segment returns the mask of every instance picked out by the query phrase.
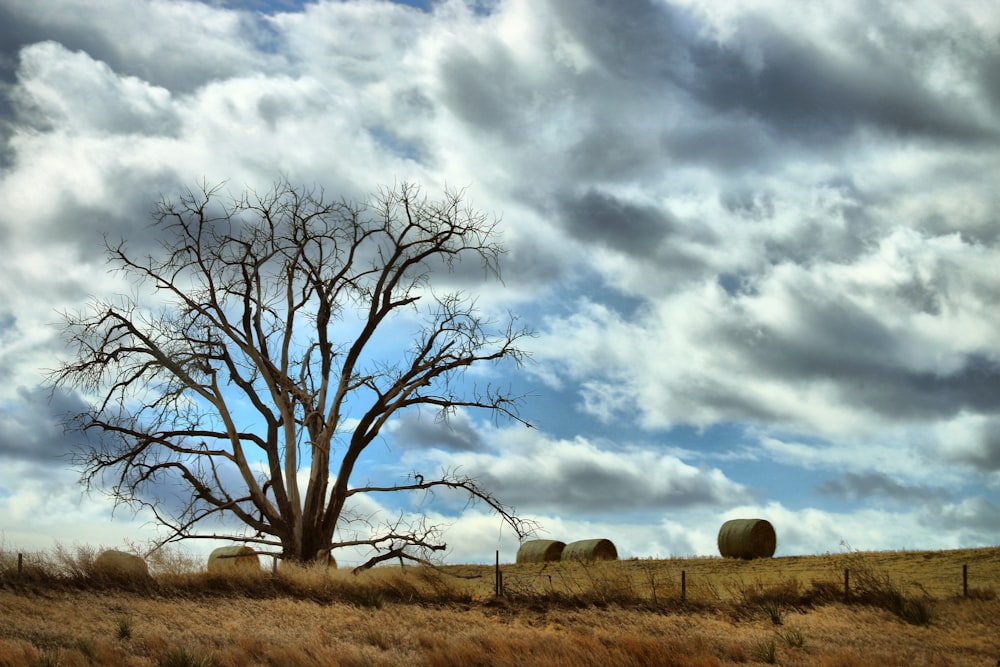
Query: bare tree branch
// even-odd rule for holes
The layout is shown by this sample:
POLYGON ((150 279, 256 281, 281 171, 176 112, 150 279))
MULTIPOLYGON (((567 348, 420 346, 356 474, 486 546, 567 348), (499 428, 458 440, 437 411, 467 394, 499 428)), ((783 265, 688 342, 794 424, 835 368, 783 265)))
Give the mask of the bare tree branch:
POLYGON ((412 184, 380 190, 364 204, 326 200, 324 193, 279 182, 270 191, 227 196, 222 186, 205 186, 158 205, 153 216, 163 238, 158 253, 135 255, 124 241, 105 240, 108 261, 136 286, 133 294, 96 302, 80 312, 64 313, 65 334, 73 359, 51 373, 53 383, 74 388, 90 399, 90 409, 70 422, 89 438, 75 458, 87 488, 105 488, 118 504, 149 511, 168 532, 163 542, 217 536, 280 547, 282 557, 307 562, 346 544, 376 548, 371 565, 389 558, 421 559, 444 548, 433 528, 399 522, 354 541, 336 542, 333 535, 346 524, 346 501, 361 493, 457 491, 486 504, 521 535, 534 528, 471 479, 445 470, 439 479, 412 478, 393 484, 351 486, 352 473, 391 420, 408 409, 431 408, 445 415, 458 409, 486 410, 495 418, 517 420, 521 397, 494 386, 469 389, 461 379, 466 369, 499 362, 522 364, 529 356, 521 346, 532 334, 512 316, 500 323, 482 317, 474 299, 461 292, 434 292, 432 282, 465 260, 479 262, 486 276, 499 278, 503 249, 497 240, 497 221, 463 204, 463 192, 447 192, 440 201, 429 200, 412 184), (405 353, 390 359, 376 358, 377 335, 390 323, 417 313, 424 324, 405 353))

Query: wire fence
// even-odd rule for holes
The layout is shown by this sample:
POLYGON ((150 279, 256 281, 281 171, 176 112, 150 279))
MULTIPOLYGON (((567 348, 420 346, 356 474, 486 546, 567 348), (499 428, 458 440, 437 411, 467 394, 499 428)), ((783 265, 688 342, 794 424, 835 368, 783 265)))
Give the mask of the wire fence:
POLYGON ((984 558, 971 553, 968 561, 928 558, 929 554, 900 555, 889 563, 857 556, 846 562, 839 559, 811 558, 807 567, 800 557, 794 569, 783 559, 759 559, 751 562, 731 559, 657 560, 597 561, 587 564, 572 565, 560 561, 497 567, 496 593, 515 596, 582 595, 605 592, 610 598, 628 591, 635 598, 648 598, 654 603, 665 601, 706 601, 742 600, 782 593, 812 599, 864 600, 879 594, 895 594, 926 599, 966 598, 994 599, 1000 588, 1000 551, 984 558))
MULTIPOLYGON (((501 564, 498 550, 493 568, 493 592, 496 596, 513 595, 546 595, 557 591, 570 592, 587 588, 642 589, 656 598, 686 601, 692 597, 721 599, 746 592, 746 583, 728 577, 687 570, 680 561, 604 561, 601 566, 613 566, 612 570, 590 569, 584 564, 582 583, 579 573, 572 574, 555 564, 553 569, 532 571, 516 564, 501 564)), ((0 549, 0 577, 21 579, 30 573, 46 576, 85 576, 91 573, 97 551, 89 548, 70 550, 58 547, 49 551, 0 549)), ((936 583, 925 586, 913 578, 907 582, 930 597, 932 591, 938 595, 976 598, 995 593, 998 584, 996 564, 980 563, 949 563, 945 571, 936 573, 936 583)), ((830 570, 828 590, 839 590, 845 601, 863 593, 874 585, 892 585, 886 572, 856 561, 853 567, 842 567, 840 582, 835 579, 837 570, 830 570)), ((150 571, 188 574, 203 571, 208 561, 186 553, 170 568, 160 563, 150 571)), ((278 572, 280 559, 279 554, 258 554, 262 571, 278 572)), ((346 570, 362 563, 362 561, 338 561, 337 566, 346 570)), ((486 579, 489 566, 482 564, 482 574, 486 579)))
MULTIPOLYGON (((525 596, 582 592, 592 587, 597 589, 606 588, 609 583, 617 591, 624 589, 635 590, 633 581, 623 585, 620 579, 613 582, 604 581, 590 582, 586 586, 574 581, 567 585, 566 580, 553 573, 504 572, 502 568, 497 568, 495 575, 495 592, 498 597, 506 595, 525 596)), ((719 600, 729 597, 737 597, 739 592, 747 593, 745 584, 736 585, 733 591, 723 591, 720 582, 721 578, 711 577, 692 577, 683 569, 676 572, 671 580, 661 575, 647 587, 653 602, 670 598, 683 602, 689 601, 689 591, 693 591, 697 597, 719 600)), ((960 591, 962 598, 992 596, 992 588, 970 587, 970 567, 966 564, 954 576, 954 591, 960 591)), ((870 582, 859 584, 857 574, 852 572, 850 568, 844 568, 842 586, 835 584, 846 601, 870 591, 870 582)), ((929 596, 924 587, 915 583, 911 584, 929 596)), ((885 582, 885 586, 892 586, 892 582, 885 582)))
POLYGON ((26 567, 39 567, 46 565, 50 562, 50 557, 44 552, 19 551, 17 552, 0 550, 0 575, 6 575, 15 574, 19 578, 23 576, 26 567))

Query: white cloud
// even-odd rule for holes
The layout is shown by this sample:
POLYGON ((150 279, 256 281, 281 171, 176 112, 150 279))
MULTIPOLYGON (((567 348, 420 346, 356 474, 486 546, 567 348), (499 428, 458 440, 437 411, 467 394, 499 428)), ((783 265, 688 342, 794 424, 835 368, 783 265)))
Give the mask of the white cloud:
MULTIPOLYGON (((1000 376, 1000 290, 996 288, 1000 99, 993 77, 999 16, 990 2, 828 3, 757 0, 737 5, 696 0, 599 2, 503 0, 480 12, 474 2, 445 0, 426 12, 389 2, 314 2, 271 16, 198 2, 155 0, 53 0, 4 6, 1 23, 0 223, 6 255, 0 271, 0 396, 5 434, 22 433, 23 414, 51 426, 52 415, 36 404, 42 369, 62 355, 54 311, 129 289, 104 266, 100 235, 155 249, 147 214, 155 201, 202 180, 263 188, 282 176, 354 200, 381 184, 413 179, 433 197, 445 186, 466 187, 474 207, 501 215, 506 244, 504 283, 484 285, 481 304, 489 314, 511 307, 543 335, 528 342, 537 363, 509 380, 539 386, 540 399, 525 406, 538 431, 484 429, 472 419, 461 424, 470 452, 436 433, 407 432, 411 442, 451 444, 448 452, 407 449, 401 462, 384 453, 378 462, 395 470, 427 462, 475 467, 565 534, 617 533, 627 553, 700 553, 713 548, 714 526, 733 507, 771 513, 787 525, 787 549, 829 550, 841 531, 858 548, 906 546, 908 532, 936 545, 966 544, 988 534, 973 525, 997 503, 996 395, 1000 376), (737 466, 747 460, 809 475, 830 490, 949 488, 948 509, 957 527, 929 536, 926 508, 814 507, 785 495, 796 479, 764 485, 737 466), (736 441, 712 441, 700 469, 674 440, 685 427, 743 433, 736 441), (609 507, 634 522, 616 524, 609 507), (767 497, 745 499, 751 486, 767 497)), ((491 536, 495 518, 434 509, 456 526, 458 557, 472 557, 491 536)), ((6 513, 41 501, 42 486, 12 488, 6 513)), ((0 441, 0 451, 26 461, 22 446, 0 441)), ((471 273, 449 276, 449 285, 468 285, 471 273)))
POLYGON ((36 42, 51 36, 74 50, 86 50, 116 69, 174 89, 190 89, 205 81, 255 69, 281 67, 281 59, 269 51, 274 35, 260 17, 250 12, 216 8, 207 3, 190 0, 144 0, 139 4, 123 0, 112 0, 96 5, 85 0, 59 0, 58 4, 15 3, 6 9, 19 29, 11 36, 10 45, 17 46, 29 40, 36 42))
POLYGON ((153 534, 149 523, 151 517, 144 514, 135 516, 127 509, 121 508, 114 512, 110 501, 100 493, 86 494, 73 473, 51 467, 43 477, 35 466, 14 461, 5 465, 5 480, 0 486, 0 515, 4 519, 0 531, 0 547, 5 550, 46 551, 58 544, 68 548, 77 545, 94 547, 120 548, 129 543, 142 543, 153 534))
POLYGON ((720 470, 696 467, 685 462, 675 455, 624 443, 594 442, 582 437, 571 440, 555 439, 538 431, 518 425, 489 433, 490 451, 446 451, 412 452, 404 459, 414 467, 457 468, 478 479, 501 499, 527 513, 565 513, 570 516, 603 516, 657 513, 679 508, 723 505, 751 495, 749 490, 727 478, 720 470))
POLYGON ((105 63, 95 61, 84 52, 70 52, 56 42, 43 42, 22 49, 20 68, 21 85, 16 90, 15 102, 28 108, 39 124, 60 127, 71 134, 89 131, 119 134, 142 133, 158 126, 167 129, 172 120, 169 110, 170 94, 167 89, 149 84, 133 76, 118 77, 105 63))
POLYGON ((627 320, 605 305, 584 301, 569 318, 552 318, 538 347, 548 371, 581 381, 583 406, 605 421, 616 415, 637 415, 646 428, 665 428, 680 422, 703 424, 747 419, 800 429, 821 436, 861 433, 916 416, 913 406, 937 386, 953 388, 937 403, 926 407, 925 419, 951 418, 956 411, 978 404, 977 388, 962 389, 964 375, 979 373, 986 383, 995 372, 988 365, 1000 358, 995 335, 1000 325, 994 304, 997 294, 991 278, 993 252, 978 244, 965 242, 956 235, 929 238, 909 230, 899 229, 851 263, 818 262, 808 266, 786 263, 757 275, 745 289, 730 294, 717 283, 706 283, 653 299, 637 318, 627 320), (968 366, 980 357, 987 366, 978 372, 968 366))

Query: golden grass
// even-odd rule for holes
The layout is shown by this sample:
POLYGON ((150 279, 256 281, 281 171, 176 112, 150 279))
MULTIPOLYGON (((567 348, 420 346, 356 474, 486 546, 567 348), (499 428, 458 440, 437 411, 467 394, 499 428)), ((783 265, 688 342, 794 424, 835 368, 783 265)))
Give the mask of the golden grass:
POLYGON ((494 665, 668 665, 719 666, 769 664, 838 667, 934 667, 996 664, 1000 654, 1000 601, 990 594, 1000 583, 1000 549, 850 554, 743 562, 711 558, 576 564, 502 565, 508 594, 496 599, 491 565, 448 568, 480 579, 460 579, 425 568, 380 568, 357 575, 311 567, 227 578, 203 573, 160 574, 146 589, 114 586, 69 574, 15 577, 6 563, 0 561, 0 665, 201 665, 219 667, 234 665, 494 665), (838 600, 844 566, 882 586, 903 587, 912 598, 933 605, 933 619, 926 625, 908 622, 884 606, 838 600), (968 564, 973 597, 961 599, 961 565, 968 564), (686 572, 688 601, 679 603, 679 572, 686 572), (825 582, 834 588, 831 598, 809 597, 825 582))

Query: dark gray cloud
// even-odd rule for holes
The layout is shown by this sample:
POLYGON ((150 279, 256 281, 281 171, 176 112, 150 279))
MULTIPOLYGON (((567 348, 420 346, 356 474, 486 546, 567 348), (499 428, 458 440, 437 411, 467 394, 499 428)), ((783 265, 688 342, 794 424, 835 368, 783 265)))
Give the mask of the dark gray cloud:
POLYGON ((495 455, 474 455, 458 458, 457 462, 483 482, 484 486, 525 512, 598 515, 637 513, 653 513, 699 507, 717 507, 754 501, 753 493, 747 488, 728 479, 718 470, 693 467, 672 456, 661 456, 651 452, 625 448, 600 448, 588 442, 555 441, 546 443, 540 439, 531 450, 521 447, 495 455))
POLYGON ((744 17, 739 24, 740 42, 717 39, 686 9, 648 0, 629 0, 616 3, 551 2, 549 7, 555 27, 567 33, 596 62, 596 68, 581 73, 546 62, 562 75, 537 82, 501 44, 450 53, 442 67, 446 105, 467 123, 490 134, 498 134, 531 154, 540 148, 528 140, 540 110, 569 99, 586 102, 588 115, 576 117, 561 154, 545 158, 562 162, 567 173, 577 178, 621 181, 684 165, 704 165, 714 169, 759 172, 784 162, 792 154, 827 152, 838 162, 845 142, 863 130, 874 129, 890 141, 920 138, 975 147, 1000 142, 1000 129, 976 109, 931 86, 929 73, 936 67, 954 67, 976 72, 990 72, 993 50, 986 44, 954 46, 954 36, 943 31, 898 28, 899 19, 874 7, 867 17, 883 36, 876 44, 852 23, 835 28, 838 49, 830 49, 790 23, 777 25, 764 16, 744 17))
POLYGON ((690 49, 698 40, 699 24, 686 10, 668 4, 649 0, 621 0, 617 2, 596 2, 584 4, 570 0, 559 0, 551 3, 562 27, 575 37, 612 77, 634 84, 644 81, 673 81, 684 80, 694 74, 690 68, 690 49))
POLYGON ((706 118, 695 120, 672 132, 665 132, 659 139, 658 145, 664 157, 677 164, 707 167, 722 173, 739 172, 759 172, 767 165, 776 161, 777 154, 781 149, 780 137, 772 135, 758 121, 747 118, 719 116, 712 114, 706 118))
MULTIPOLYGON (((936 372, 914 369, 900 355, 898 333, 874 313, 863 310, 847 301, 834 298, 820 301, 803 296, 795 305, 800 324, 794 334, 764 327, 753 335, 730 330, 731 344, 745 348, 748 358, 761 376, 776 377, 794 383, 830 382, 836 384, 839 400, 862 410, 875 412, 893 420, 933 420, 953 417, 966 410, 976 413, 997 413, 1000 408, 994 398, 1000 394, 1000 366, 990 358, 968 353, 958 368, 936 372)), ((922 312, 934 304, 932 295, 924 293, 916 304, 922 312)))
POLYGON ((775 193, 767 191, 755 190, 746 186, 737 186, 720 193, 719 198, 720 204, 728 211, 741 218, 756 222, 762 222, 773 218, 775 214, 775 193))
MULTIPOLYGON (((970 466, 986 475, 1000 471, 1000 417, 983 417, 970 431, 964 438, 942 442, 937 455, 945 462, 952 462, 970 466)), ((993 415, 997 414, 994 408, 993 415)))
POLYGON ((981 496, 974 496, 953 504, 946 505, 924 517, 923 523, 928 527, 946 533, 967 533, 971 535, 966 540, 969 544, 989 545, 995 544, 997 534, 1000 530, 1000 508, 994 500, 981 496))
POLYGON ((519 101, 524 102, 525 97, 530 95, 530 89, 520 83, 516 66, 505 51, 496 47, 485 57, 480 57, 469 52, 460 50, 453 53, 443 62, 441 73, 446 85, 443 101, 455 113, 467 122, 513 136, 521 126, 519 101))
POLYGON ((544 471, 525 469, 516 475, 499 476, 495 472, 485 471, 481 476, 485 486, 517 506, 521 511, 603 514, 664 511, 703 506, 723 506, 732 501, 730 485, 719 484, 709 476, 680 476, 665 468, 660 477, 656 470, 638 471, 625 466, 617 468, 604 461, 568 459, 555 466, 545 466, 544 471))
POLYGON ((901 418, 917 420, 954 417, 965 411, 978 414, 997 414, 1000 410, 995 397, 1000 395, 1000 364, 976 354, 966 355, 961 366, 952 372, 935 373, 906 371, 878 374, 857 393, 858 403, 876 406, 885 413, 901 418))
MULTIPOLYGON (((740 111, 765 120, 776 132, 815 144, 837 140, 860 125, 871 125, 895 133, 943 138, 964 142, 997 141, 1000 137, 995 129, 978 121, 973 114, 932 92, 898 53, 913 48, 913 35, 894 35, 900 43, 890 43, 884 51, 876 52, 863 42, 843 45, 848 51, 868 50, 867 57, 846 65, 816 49, 815 45, 767 23, 757 21, 745 27, 749 34, 754 34, 762 47, 761 64, 754 66, 728 47, 708 42, 694 43, 690 52, 696 73, 689 89, 698 100, 719 111, 740 111)), ((949 38, 945 35, 920 36, 938 42, 949 38)))
POLYGON ((838 479, 826 481, 816 489, 821 494, 851 501, 863 501, 875 498, 886 498, 892 501, 909 505, 938 504, 951 498, 952 494, 945 489, 905 484, 888 475, 876 472, 866 473, 847 473, 838 479))
POLYGON ((759 394, 745 390, 741 383, 733 382, 731 378, 723 378, 699 377, 684 388, 685 393, 684 400, 703 409, 709 409, 719 415, 726 415, 727 420, 761 423, 780 422, 788 418, 788 407, 759 394))
POLYGON ((561 203, 561 216, 571 236, 580 242, 600 245, 632 255, 642 257, 655 256, 662 243, 675 231, 676 224, 667 211, 650 206, 642 206, 623 201, 613 196, 592 189, 578 197, 565 197, 561 203))
POLYGON ((70 462, 70 456, 81 440, 80 434, 66 431, 64 424, 66 419, 87 409, 87 404, 75 394, 67 391, 39 386, 34 388, 19 387, 14 397, 0 406, 0 457, 9 460, 18 460, 62 468, 70 462))
MULTIPOLYGON (((552 156, 564 172, 566 181, 583 183, 598 182, 622 183, 632 179, 644 179, 663 167, 663 162, 675 156, 671 155, 671 143, 678 134, 671 132, 641 127, 644 110, 618 108, 613 104, 596 98, 594 115, 589 123, 571 138, 567 146, 558 146, 558 154, 552 156)), ((682 136, 693 136, 694 130, 686 127, 682 136)), ((653 106, 644 112, 656 115, 660 112, 653 106)), ((594 88, 601 89, 609 84, 602 82, 594 88)), ((699 147, 700 155, 704 147, 699 147)))
POLYGON ((797 322, 794 329, 786 330, 764 326, 749 343, 752 359, 762 372, 793 380, 818 378, 835 379, 853 378, 867 380, 879 378, 896 367, 894 351, 897 341, 887 324, 848 300, 836 298, 816 299, 809 293, 803 292, 794 295, 793 307, 797 322))
MULTIPOLYGON (((81 205, 76 211, 76 224, 68 229, 58 226, 38 230, 34 238, 41 239, 47 237, 52 242, 71 242, 79 254, 79 261, 86 264, 101 265, 107 264, 108 255, 105 241, 113 247, 125 240, 131 255, 136 258, 161 251, 161 241, 166 240, 164 230, 153 223, 153 205, 160 192, 177 189, 176 182, 164 177, 162 181, 153 177, 136 179, 135 187, 112 193, 113 202, 108 202, 108 209, 81 205)), ((92 295, 92 286, 70 282, 66 286, 77 289, 83 295, 92 295)), ((108 270, 115 268, 108 263, 108 270)))
POLYGON ((446 421, 438 419, 433 415, 423 414, 418 411, 408 411, 403 413, 392 423, 391 430, 393 443, 405 449, 439 448, 451 451, 478 451, 484 448, 482 437, 465 413, 458 413, 449 417, 446 421))
POLYGON ((542 291, 542 287, 556 284, 569 272, 568 262, 561 248, 548 246, 537 242, 535 238, 528 237, 510 245, 508 254, 503 257, 501 270, 503 280, 513 285, 527 285, 537 296, 542 291))
POLYGON ((979 61, 976 69, 977 81, 988 96, 994 109, 1000 109, 1000 77, 996 76, 1000 69, 1000 55, 996 48, 995 42, 990 42, 970 35, 970 38, 981 51, 982 57, 979 61))
MULTIPOLYGON (((988 71, 996 50, 983 42, 976 48, 966 45, 955 51, 953 34, 934 30, 907 31, 897 26, 898 20, 887 11, 872 7, 865 21, 878 27, 883 41, 877 45, 853 26, 845 26, 836 32, 849 59, 819 47, 790 22, 779 26, 762 17, 742 19, 740 34, 753 36, 753 62, 745 52, 702 31, 699 22, 684 9, 648 0, 631 0, 617 3, 595 3, 583 9, 575 2, 561 2, 563 24, 577 35, 609 71, 630 81, 646 81, 648 85, 675 86, 687 92, 694 102, 745 123, 746 118, 760 119, 777 135, 810 142, 810 147, 836 140, 860 125, 873 125, 891 132, 947 138, 964 142, 1000 139, 996 126, 982 123, 972 112, 928 87, 917 55, 929 53, 955 57, 974 71, 988 71)), ((732 144, 725 135, 718 137, 718 145, 732 144)), ((734 152, 745 152, 745 146, 735 145, 734 152)))
MULTIPOLYGON (((18 324, 17 316, 11 307, 4 305, 0 305, 0 346, 5 347, 14 343, 19 338, 24 335, 18 324)), ((15 354, 0 354, 0 382, 7 384, 12 382, 19 364, 19 360, 15 354)))

